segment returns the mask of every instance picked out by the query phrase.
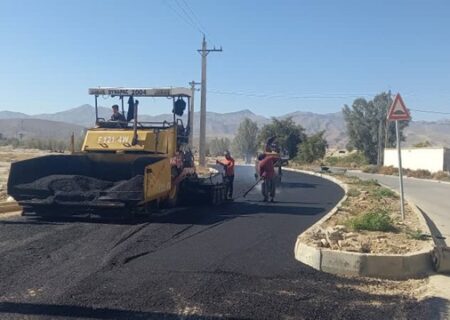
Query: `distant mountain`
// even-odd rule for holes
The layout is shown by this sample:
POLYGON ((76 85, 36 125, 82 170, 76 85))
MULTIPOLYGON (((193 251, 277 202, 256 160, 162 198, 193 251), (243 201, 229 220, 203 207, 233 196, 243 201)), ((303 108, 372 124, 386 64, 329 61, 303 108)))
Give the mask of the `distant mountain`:
POLYGON ((30 118, 30 116, 23 113, 18 112, 6 111, 0 111, 0 119, 17 119, 30 118))
POLYGON ((32 119, 27 118, 23 119, 0 119, 0 134, 5 137, 10 138, 18 138, 23 139, 34 138, 45 139, 68 140, 72 133, 72 132, 79 137, 85 129, 84 127, 73 124, 62 122, 51 121, 39 119, 32 119))
MULTIPOLYGON (((206 130, 209 135, 214 136, 224 136, 233 137, 236 133, 240 123, 243 119, 248 118, 257 123, 260 128, 265 124, 270 122, 270 119, 255 114, 249 110, 244 110, 236 112, 226 113, 207 112, 207 117, 206 130)), ((194 120, 194 133, 199 132, 199 121, 200 117, 199 113, 195 113, 194 120)))
POLYGON ((433 122, 419 121, 412 121, 409 126, 405 131, 406 139, 406 145, 411 146, 420 142, 429 141, 432 145, 439 146, 445 146, 450 147, 450 119, 446 120, 442 120, 433 122))
MULTIPOLYGON (((78 107, 63 111, 51 114, 40 114, 31 116, 32 118, 71 123, 74 124, 85 127, 92 127, 95 123, 95 111, 94 107, 88 104, 86 104, 78 107)), ((99 113, 99 117, 103 117, 109 119, 111 113, 110 109, 102 107, 98 108, 99 113)))
MULTIPOLYGON (((51 114, 28 115, 23 113, 7 111, 0 111, 0 133, 14 135, 23 130, 28 136, 47 137, 60 132, 69 135, 72 131, 79 132, 84 128, 93 127, 95 120, 95 110, 93 106, 87 104, 75 108, 51 114), (22 126, 26 123, 26 131, 22 126)), ((278 117, 282 119, 291 116, 294 122, 303 126, 308 134, 314 133, 325 130, 325 136, 331 148, 344 148, 348 140, 344 118, 341 112, 325 114, 298 111, 278 117)), ((206 129, 208 137, 227 137, 232 138, 235 134, 240 123, 245 118, 249 118, 257 123, 259 127, 270 122, 269 118, 256 114, 246 108, 240 111, 227 113, 207 112, 207 125, 206 129)), ((405 132, 407 140, 405 145, 409 146, 427 140, 436 145, 450 146, 450 119, 432 122, 420 121, 412 122, 405 132)), ((172 114, 149 115, 139 114, 139 122, 160 122, 164 120, 171 121, 172 114)), ((98 116, 109 120, 111 113, 110 108, 98 107, 98 116)), ((200 115, 197 111, 194 116, 194 134, 198 136, 200 115)), ((186 114, 182 119, 184 123, 188 122, 186 114)))
POLYGON ((322 131, 325 131, 325 136, 330 146, 345 147, 348 139, 345 129, 345 123, 342 112, 323 114, 319 114, 308 112, 303 112, 299 111, 297 112, 291 113, 281 117, 282 118, 292 117, 295 123, 299 124, 305 128, 306 133, 310 134, 315 133, 322 131))

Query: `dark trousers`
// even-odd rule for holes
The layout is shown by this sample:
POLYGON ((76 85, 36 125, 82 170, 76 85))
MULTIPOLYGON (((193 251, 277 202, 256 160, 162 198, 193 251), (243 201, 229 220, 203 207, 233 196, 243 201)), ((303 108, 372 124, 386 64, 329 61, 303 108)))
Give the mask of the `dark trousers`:
POLYGON ((275 196, 276 192, 276 178, 274 177, 272 178, 266 178, 263 180, 262 189, 262 193, 263 195, 266 200, 270 197, 272 200, 275 196))
POLYGON ((232 198, 233 194, 233 193, 234 175, 230 176, 226 176, 224 177, 225 189, 225 193, 226 197, 231 198, 232 198))

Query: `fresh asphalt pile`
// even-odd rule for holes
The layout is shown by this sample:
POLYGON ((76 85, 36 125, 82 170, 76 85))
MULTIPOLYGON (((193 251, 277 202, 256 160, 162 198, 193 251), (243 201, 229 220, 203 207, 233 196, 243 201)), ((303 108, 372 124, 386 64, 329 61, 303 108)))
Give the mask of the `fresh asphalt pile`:
MULTIPOLYGON (((224 206, 177 208, 153 219, 132 225, 112 223, 104 220, 52 220, 19 217, 0 220, 0 319, 179 319, 217 319, 223 317, 238 319, 388 319, 394 318, 415 319, 432 319, 427 305, 399 292, 407 283, 365 279, 351 279, 318 272, 296 261, 293 252, 296 237, 331 209, 343 195, 343 191, 332 183, 316 177, 286 172, 275 203, 263 203, 258 187, 248 195, 224 206), (362 289, 370 287, 379 288, 380 293, 376 295, 362 289)), ((254 182, 253 167, 238 167, 236 171, 236 196, 241 195, 254 182)))
POLYGON ((143 188, 143 175, 138 175, 128 180, 124 180, 116 182, 102 180, 91 177, 79 175, 50 175, 36 180, 30 183, 17 185, 15 188, 42 199, 49 197, 52 199, 64 201, 76 201, 80 202, 87 201, 91 201, 98 198, 103 199, 136 200, 140 200, 143 196, 142 192, 143 188))

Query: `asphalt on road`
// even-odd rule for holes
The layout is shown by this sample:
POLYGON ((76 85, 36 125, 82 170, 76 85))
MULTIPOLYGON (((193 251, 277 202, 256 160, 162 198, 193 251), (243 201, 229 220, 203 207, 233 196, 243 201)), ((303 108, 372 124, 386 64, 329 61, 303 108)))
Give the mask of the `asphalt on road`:
POLYGON ((223 317, 241 319, 386 319, 398 314, 412 320, 420 307, 415 300, 399 296, 370 294, 355 289, 355 285, 377 285, 378 280, 344 278, 318 272, 296 261, 293 253, 296 237, 330 210, 343 197, 343 190, 333 183, 314 176, 285 172, 276 203, 264 204, 258 187, 244 199, 240 196, 254 181, 252 167, 237 167, 235 189, 236 201, 219 207, 196 207, 178 209, 159 216, 150 221, 132 225, 95 220, 46 220, 26 217, 0 218, 0 319, 186 319, 214 319, 223 317))

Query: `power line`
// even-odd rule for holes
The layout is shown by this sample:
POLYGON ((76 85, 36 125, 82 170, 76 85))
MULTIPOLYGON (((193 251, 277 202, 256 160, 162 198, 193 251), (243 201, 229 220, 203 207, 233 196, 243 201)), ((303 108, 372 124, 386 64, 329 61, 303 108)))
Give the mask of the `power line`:
POLYGON ((190 13, 189 14, 181 4, 180 6, 180 2, 177 0, 173 0, 176 2, 174 2, 177 6, 177 7, 186 15, 184 16, 188 18, 192 25, 195 25, 195 27, 200 33, 204 34, 204 33, 203 29, 202 29, 200 24, 196 21, 195 20, 190 13))
POLYGON ((181 13, 173 7, 170 3, 170 1, 162 0, 163 3, 188 25, 194 29, 194 30, 200 32, 198 33, 204 34, 204 32, 200 29, 193 23, 188 19, 181 13))
POLYGON ((280 94, 264 94, 254 93, 240 92, 228 91, 214 90, 210 90, 211 93, 226 95, 232 95, 252 97, 263 98, 273 98, 296 99, 345 99, 355 97, 371 97, 376 94, 366 93, 357 94, 355 93, 341 93, 319 94, 292 95, 280 94))
POLYGON ((195 12, 189 4, 184 0, 181 0, 188 9, 194 18, 197 22, 197 23, 203 31, 204 30, 206 34, 207 33, 206 30, 202 24, 200 20, 195 12))
POLYGON ((439 114, 446 115, 450 115, 450 112, 444 112, 428 110, 413 109, 409 109, 409 110, 419 112, 426 113, 439 114))
MULTIPOLYGON (((296 99, 300 100, 302 99, 306 100, 323 99, 344 99, 362 97, 372 97, 376 95, 372 93, 330 93, 312 94, 298 95, 276 94, 265 94, 255 93, 241 92, 229 91, 213 90, 209 90, 210 93, 222 95, 230 95, 250 97, 260 98, 275 99, 296 99)), ((417 109, 412 109, 412 108, 408 110, 417 112, 446 115, 450 115, 450 112, 445 112, 429 110, 417 109)))

